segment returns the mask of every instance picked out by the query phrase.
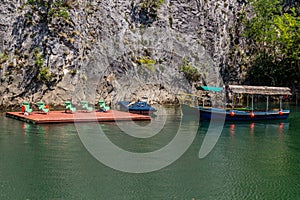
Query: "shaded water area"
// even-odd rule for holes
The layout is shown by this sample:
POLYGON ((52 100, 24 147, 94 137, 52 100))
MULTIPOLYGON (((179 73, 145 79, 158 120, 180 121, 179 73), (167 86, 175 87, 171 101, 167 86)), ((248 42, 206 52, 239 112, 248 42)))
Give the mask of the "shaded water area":
MULTIPOLYGON (((226 123, 219 139, 213 150, 203 159, 198 159, 198 153, 208 128, 208 123, 201 123, 193 143, 183 155, 172 164, 158 171, 144 174, 133 174, 117 171, 104 165, 93 157, 83 145, 77 133, 76 127, 71 124, 34 125, 7 118, 3 115, 0 116, 0 199, 132 199, 222 199, 300 199, 300 107, 291 107, 291 115, 287 121, 244 123, 226 123)), ((99 125, 110 140, 121 148, 136 152, 147 152, 161 148, 173 139, 179 126, 181 117, 179 108, 167 108, 167 119, 161 132, 153 137, 139 139, 130 137, 126 134, 114 123, 105 123, 99 125)), ((89 123, 82 123, 81 127, 86 127, 87 132, 93 125, 89 123)), ((146 126, 148 122, 137 122, 138 125, 146 126)), ((185 134, 189 134, 188 128, 185 134)))

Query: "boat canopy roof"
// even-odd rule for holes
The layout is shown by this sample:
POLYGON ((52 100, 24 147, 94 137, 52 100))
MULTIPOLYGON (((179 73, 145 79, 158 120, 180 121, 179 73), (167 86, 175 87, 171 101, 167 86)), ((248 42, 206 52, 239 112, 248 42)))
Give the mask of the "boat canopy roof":
POLYGON ((221 92, 223 88, 221 87, 207 86, 199 86, 197 87, 196 88, 196 89, 205 91, 216 92, 221 92))
POLYGON ((229 85, 229 89, 234 93, 240 94, 244 94, 263 95, 291 95, 291 93, 290 88, 286 87, 278 87, 260 86, 256 86, 238 85, 229 85))

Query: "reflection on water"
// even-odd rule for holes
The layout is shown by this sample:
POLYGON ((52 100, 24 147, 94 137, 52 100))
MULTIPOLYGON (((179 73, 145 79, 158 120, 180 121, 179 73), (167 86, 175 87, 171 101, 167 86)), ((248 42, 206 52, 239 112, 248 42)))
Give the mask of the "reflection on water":
MULTIPOLYGON (((285 121, 234 123, 225 123, 223 131, 217 143, 211 153, 203 159, 198 159, 198 153, 209 126, 208 123, 201 122, 195 140, 186 153, 173 164, 157 172, 144 174, 131 174, 119 172, 109 168, 98 162, 89 154, 80 141, 75 128, 72 124, 33 125, 0 116, 0 199, 191 199, 265 199, 300 199, 299 187, 300 183, 300 111, 299 107, 293 107, 289 120, 285 121)), ((105 123, 100 125, 107 137, 122 148, 137 152, 145 152, 157 149, 162 147, 172 140, 179 126, 178 110, 168 112, 167 120, 163 130, 158 134, 150 138, 140 139, 131 137, 126 134, 113 123, 105 123)), ((93 125, 83 123, 82 126, 88 130, 93 125)), ((144 127, 146 122, 136 122, 144 127)), ((150 133, 140 132, 146 135, 150 133)))
POLYGON ((250 122, 245 124, 243 124, 229 123, 230 131, 230 135, 233 137, 237 128, 239 129, 240 128, 244 126, 245 128, 249 126, 250 134, 253 135, 255 131, 255 129, 259 129, 261 135, 263 132, 260 130, 264 129, 264 133, 268 134, 269 133, 276 134, 276 133, 280 134, 280 135, 288 132, 289 126, 289 122, 250 122))
POLYGON ((49 125, 35 125, 28 123, 22 122, 23 135, 24 143, 28 143, 32 134, 39 134, 43 139, 46 144, 48 137, 49 139, 49 125))
POLYGON ((35 125, 28 123, 22 122, 23 133, 24 135, 31 134, 39 134, 48 135, 49 131, 49 125, 35 125))

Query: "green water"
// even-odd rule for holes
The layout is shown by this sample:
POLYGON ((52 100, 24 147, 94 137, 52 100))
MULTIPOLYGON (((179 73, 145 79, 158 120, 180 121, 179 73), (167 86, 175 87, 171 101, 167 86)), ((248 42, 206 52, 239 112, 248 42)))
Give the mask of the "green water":
MULTIPOLYGON (((182 157, 169 166, 158 171, 144 174, 131 174, 114 170, 104 165, 91 156, 81 142, 73 124, 33 125, 7 118, 3 115, 0 116, 0 199, 26 200, 45 199, 139 199, 177 199, 181 200, 226 199, 300 199, 300 107, 291 107, 292 112, 288 121, 267 123, 266 122, 225 124, 222 134, 212 152, 206 158, 199 160, 198 153, 208 128, 205 123, 200 127, 192 144, 182 157)), ((100 125, 108 137, 117 145, 130 151, 145 152, 161 148, 173 138, 176 133, 180 119, 177 108, 169 108, 169 114, 162 132, 148 139, 132 139, 122 132, 115 123, 107 123, 100 125)), ((81 124, 88 129, 92 124, 81 124)), ((146 126, 145 122, 140 122, 140 126, 146 126)))

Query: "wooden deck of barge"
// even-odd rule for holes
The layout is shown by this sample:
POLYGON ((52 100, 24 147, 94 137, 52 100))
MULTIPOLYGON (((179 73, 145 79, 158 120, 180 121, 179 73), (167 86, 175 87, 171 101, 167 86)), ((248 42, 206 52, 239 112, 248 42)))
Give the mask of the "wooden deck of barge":
POLYGON ((110 110, 106 112, 86 112, 66 113, 63 111, 51 111, 47 114, 38 112, 34 112, 27 116, 20 112, 7 112, 5 117, 7 117, 19 120, 30 123, 37 124, 61 123, 88 122, 103 122, 126 121, 147 121, 151 120, 151 117, 147 115, 143 115, 124 112, 114 110, 110 110))

